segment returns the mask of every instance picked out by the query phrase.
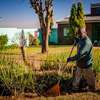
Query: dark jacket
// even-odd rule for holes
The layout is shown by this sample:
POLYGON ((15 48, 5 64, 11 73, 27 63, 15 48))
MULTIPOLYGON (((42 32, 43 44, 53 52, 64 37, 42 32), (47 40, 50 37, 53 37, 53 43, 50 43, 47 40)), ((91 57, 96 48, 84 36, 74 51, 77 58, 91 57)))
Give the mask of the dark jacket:
POLYGON ((76 61, 76 63, 78 67, 85 68, 90 67, 92 64, 92 43, 90 39, 89 40, 88 36, 87 36, 83 38, 80 38, 77 44, 77 54, 75 56, 71 57, 73 62, 75 59, 76 61))

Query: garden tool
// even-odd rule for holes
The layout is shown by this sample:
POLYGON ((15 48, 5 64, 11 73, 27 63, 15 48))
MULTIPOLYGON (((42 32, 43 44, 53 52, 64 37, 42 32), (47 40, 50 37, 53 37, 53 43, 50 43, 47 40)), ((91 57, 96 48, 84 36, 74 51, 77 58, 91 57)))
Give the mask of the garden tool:
MULTIPOLYGON (((58 84, 56 84, 48 90, 47 91, 47 95, 51 95, 56 96, 60 95, 60 87, 61 89, 60 84, 60 80, 61 82, 60 78, 57 83, 58 84)), ((73 46, 70 52, 69 57, 70 57, 76 44, 76 42, 74 42, 73 46)), ((63 73, 63 71, 67 68, 65 67, 61 73, 63 73)), ((68 62, 67 62, 65 66, 67 66, 68 62)), ((60 71, 61 71, 61 70, 60 69, 60 71)))

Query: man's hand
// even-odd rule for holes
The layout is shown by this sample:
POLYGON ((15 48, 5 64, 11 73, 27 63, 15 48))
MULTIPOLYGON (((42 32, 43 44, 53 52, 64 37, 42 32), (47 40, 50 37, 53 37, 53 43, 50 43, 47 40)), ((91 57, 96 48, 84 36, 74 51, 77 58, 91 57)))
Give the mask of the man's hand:
POLYGON ((71 57, 69 58, 67 58, 67 62, 70 62, 72 60, 71 57))
POLYGON ((76 45, 79 41, 79 38, 78 37, 74 37, 74 38, 76 45))

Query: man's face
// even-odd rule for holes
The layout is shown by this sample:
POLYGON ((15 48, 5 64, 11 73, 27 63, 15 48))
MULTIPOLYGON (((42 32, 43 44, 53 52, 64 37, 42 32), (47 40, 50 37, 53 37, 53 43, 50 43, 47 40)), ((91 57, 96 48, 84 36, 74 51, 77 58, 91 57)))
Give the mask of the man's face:
POLYGON ((77 33, 78 37, 81 38, 84 36, 84 32, 80 31, 82 30, 80 28, 77 33))

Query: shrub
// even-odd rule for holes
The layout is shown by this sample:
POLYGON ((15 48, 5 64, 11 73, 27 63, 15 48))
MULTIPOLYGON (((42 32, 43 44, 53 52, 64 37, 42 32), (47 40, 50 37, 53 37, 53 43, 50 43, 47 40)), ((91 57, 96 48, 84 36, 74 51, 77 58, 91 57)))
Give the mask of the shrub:
POLYGON ((32 36, 34 35, 29 34, 29 46, 33 46, 33 45, 37 46, 41 43, 40 42, 37 36, 32 36))
POLYGON ((54 73, 50 74, 52 73, 48 74, 50 73, 46 73, 44 74, 38 75, 40 74, 36 75, 35 86, 35 92, 39 95, 45 95, 45 94, 47 91, 49 89, 55 84, 57 83, 59 78, 58 75, 59 74, 54 73))
POLYGON ((39 95, 44 95, 45 96, 48 90, 49 90, 55 85, 59 82, 61 83, 59 83, 61 92, 64 92, 66 88, 67 89, 70 90, 68 89, 72 87, 68 87, 72 85, 70 83, 72 79, 73 78, 68 77, 70 76, 60 75, 55 72, 51 72, 53 73, 49 73, 39 74, 41 75, 37 74, 36 77, 36 79, 34 83, 35 83, 35 87, 34 85, 35 89, 35 92, 39 95))
POLYGON ((33 41, 33 45, 38 46, 39 46, 40 42, 39 39, 34 37, 33 41))
POLYGON ((7 44, 8 40, 8 39, 7 35, 0 35, 0 50, 4 49, 6 44, 7 44))

